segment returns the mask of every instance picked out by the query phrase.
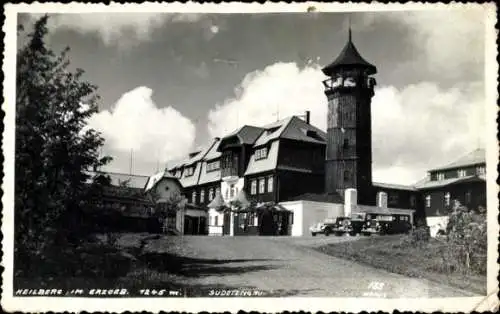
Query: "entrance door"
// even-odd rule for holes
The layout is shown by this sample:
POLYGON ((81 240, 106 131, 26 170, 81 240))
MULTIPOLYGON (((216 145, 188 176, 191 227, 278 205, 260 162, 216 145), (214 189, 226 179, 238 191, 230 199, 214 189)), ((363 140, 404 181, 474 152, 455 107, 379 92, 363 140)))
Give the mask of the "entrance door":
POLYGON ((226 213, 228 212, 224 213, 223 230, 223 235, 229 235, 230 233, 230 225, 231 227, 230 218, 230 213, 226 213))

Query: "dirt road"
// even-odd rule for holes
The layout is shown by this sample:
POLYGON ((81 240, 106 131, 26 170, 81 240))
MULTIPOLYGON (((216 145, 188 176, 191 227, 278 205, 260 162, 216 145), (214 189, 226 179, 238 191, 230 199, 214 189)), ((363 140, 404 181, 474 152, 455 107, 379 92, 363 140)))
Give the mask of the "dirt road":
MULTIPOLYGON (((306 237, 302 238, 280 237, 187 237, 179 237, 176 254, 180 255, 187 261, 179 264, 182 268, 183 280, 191 285, 213 286, 249 287, 275 293, 280 296, 292 296, 385 297, 389 298, 412 297, 472 296, 472 293, 422 279, 409 278, 364 265, 326 255, 313 249, 314 246, 341 241, 351 241, 356 239, 332 237, 306 237)), ((171 245, 166 245, 165 239, 152 240, 145 249, 154 253, 171 252, 171 245)))

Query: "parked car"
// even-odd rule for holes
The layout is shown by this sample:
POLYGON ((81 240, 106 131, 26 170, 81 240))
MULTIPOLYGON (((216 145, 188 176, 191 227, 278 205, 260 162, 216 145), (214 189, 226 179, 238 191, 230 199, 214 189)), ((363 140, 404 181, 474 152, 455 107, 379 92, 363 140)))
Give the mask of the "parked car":
POLYGON ((353 235, 354 233, 353 232, 354 230, 352 225, 351 218, 347 217, 340 217, 336 218, 334 223, 331 228, 333 233, 338 236, 345 235, 343 234, 348 234, 353 235))
POLYGON ((319 233, 324 233, 325 231, 325 230, 326 225, 322 222, 318 222, 320 223, 315 224, 309 228, 310 231, 312 236, 316 236, 319 233))
POLYGON ((381 225, 380 224, 376 219, 369 219, 364 223, 361 230, 361 234, 365 235, 380 234, 381 229, 381 225))
POLYGON ((375 219, 371 219, 367 220, 363 226, 361 234, 365 235, 378 234, 382 235, 387 234, 393 234, 408 233, 412 228, 411 224, 408 217, 404 215, 378 214, 375 219))

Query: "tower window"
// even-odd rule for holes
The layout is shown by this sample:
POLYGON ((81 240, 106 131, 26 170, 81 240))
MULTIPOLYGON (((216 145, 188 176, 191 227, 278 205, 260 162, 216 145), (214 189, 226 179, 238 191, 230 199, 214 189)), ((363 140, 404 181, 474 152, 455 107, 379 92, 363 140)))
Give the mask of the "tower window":
POLYGON ((349 146, 349 141, 348 139, 344 139, 343 142, 343 149, 347 149, 349 146))
POLYGON ((344 181, 346 182, 350 181, 350 171, 348 170, 344 170, 344 181))

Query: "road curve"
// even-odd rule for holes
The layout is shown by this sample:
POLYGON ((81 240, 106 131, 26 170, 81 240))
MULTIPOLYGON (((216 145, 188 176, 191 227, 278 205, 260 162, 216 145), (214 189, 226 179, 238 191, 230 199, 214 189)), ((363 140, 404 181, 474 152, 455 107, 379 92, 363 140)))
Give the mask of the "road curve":
MULTIPOLYGON (((181 250, 176 253, 188 258, 196 259, 198 267, 204 267, 205 272, 198 276, 186 276, 185 281, 192 285, 213 286, 250 287, 270 292, 275 292, 282 296, 351 297, 364 297, 407 298, 452 297, 473 296, 473 293, 426 280, 407 277, 346 260, 326 255, 313 249, 314 245, 321 245, 334 242, 355 240, 355 239, 331 237, 306 237, 302 238, 280 237, 228 237, 187 236, 179 238, 181 250)), ((164 239, 158 239, 149 243, 147 249, 154 252, 170 251, 171 248, 166 247, 164 239)))

